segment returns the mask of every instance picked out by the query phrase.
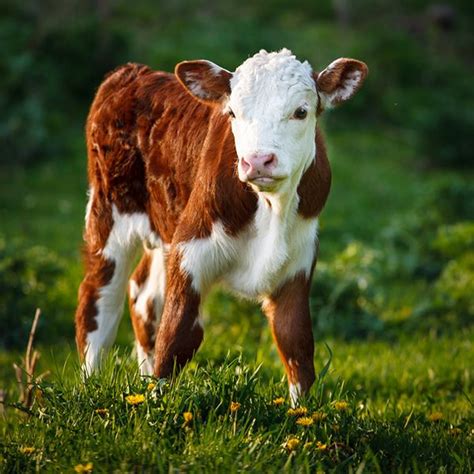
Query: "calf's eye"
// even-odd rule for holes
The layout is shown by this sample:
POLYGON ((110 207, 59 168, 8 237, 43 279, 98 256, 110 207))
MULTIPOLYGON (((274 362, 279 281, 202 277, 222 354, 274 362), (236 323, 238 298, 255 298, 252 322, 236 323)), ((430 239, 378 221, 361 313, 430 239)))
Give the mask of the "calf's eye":
POLYGON ((228 110, 228 114, 231 118, 235 118, 235 115, 233 111, 231 111, 233 110, 229 108, 228 110))
POLYGON ((300 107, 296 109, 293 115, 293 118, 300 120, 303 120, 307 115, 307 111, 304 107, 300 107))

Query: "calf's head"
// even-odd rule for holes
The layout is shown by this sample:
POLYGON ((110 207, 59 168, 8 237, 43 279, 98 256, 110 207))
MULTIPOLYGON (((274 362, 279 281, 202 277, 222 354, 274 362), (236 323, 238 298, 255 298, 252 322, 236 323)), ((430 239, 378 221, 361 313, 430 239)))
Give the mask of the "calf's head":
POLYGON ((315 155, 316 117, 323 111, 351 98, 363 83, 368 71, 366 64, 353 59, 339 58, 320 73, 314 73, 308 62, 299 62, 287 48, 278 52, 269 53, 263 50, 247 60, 232 73, 211 62, 204 60, 180 62, 176 67, 175 74, 187 91, 200 101, 220 107, 229 115, 238 159, 238 173, 239 179, 252 185, 257 191, 276 192, 289 186, 295 186, 315 155))

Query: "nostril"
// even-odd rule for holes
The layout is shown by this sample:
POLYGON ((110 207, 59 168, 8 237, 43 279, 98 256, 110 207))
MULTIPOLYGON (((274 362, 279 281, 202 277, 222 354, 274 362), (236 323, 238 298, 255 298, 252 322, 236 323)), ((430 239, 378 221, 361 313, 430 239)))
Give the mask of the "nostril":
POLYGON ((274 165, 276 161, 276 158, 275 154, 271 154, 267 156, 264 162, 264 167, 270 167, 274 165))
POLYGON ((244 171, 246 171, 250 168, 250 164, 243 158, 241 158, 241 166, 244 171))

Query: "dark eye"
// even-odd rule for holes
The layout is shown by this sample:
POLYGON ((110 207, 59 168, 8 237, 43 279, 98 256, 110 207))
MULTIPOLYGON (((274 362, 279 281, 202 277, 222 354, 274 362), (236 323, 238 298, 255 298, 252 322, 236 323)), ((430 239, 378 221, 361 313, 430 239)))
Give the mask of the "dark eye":
POLYGON ((231 110, 229 107, 228 114, 231 118, 235 118, 235 115, 233 111, 232 112, 232 108, 231 110))
POLYGON ((307 111, 304 107, 300 107, 296 109, 293 115, 293 118, 300 120, 305 119, 307 115, 307 111))

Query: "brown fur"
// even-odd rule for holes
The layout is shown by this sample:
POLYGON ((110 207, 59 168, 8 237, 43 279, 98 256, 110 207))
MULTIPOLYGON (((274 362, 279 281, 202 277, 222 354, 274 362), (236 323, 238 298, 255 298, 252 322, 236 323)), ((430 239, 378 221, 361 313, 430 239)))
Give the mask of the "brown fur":
POLYGON ((316 129, 316 142, 317 156, 303 176, 299 184, 297 191, 300 198, 298 210, 299 214, 306 218, 317 217, 322 210, 328 197, 331 183, 331 171, 327 157, 325 144, 320 129, 316 129))
POLYGON ((313 360, 314 352, 314 346, 309 304, 309 298, 310 280, 303 274, 299 274, 287 282, 264 303, 263 309, 269 321, 276 344, 287 373, 289 383, 294 384, 300 383, 302 392, 306 393, 314 381, 315 377, 313 360))
POLYGON ((202 342, 203 336, 203 330, 199 324, 195 324, 198 317, 200 297, 192 288, 190 277, 184 274, 180 268, 180 253, 176 251, 170 255, 167 279, 167 296, 156 340, 154 374, 158 377, 166 377, 172 374, 174 366, 180 368, 191 358, 202 342))

